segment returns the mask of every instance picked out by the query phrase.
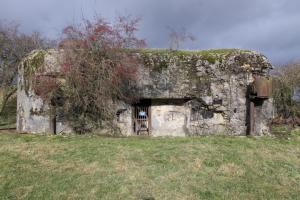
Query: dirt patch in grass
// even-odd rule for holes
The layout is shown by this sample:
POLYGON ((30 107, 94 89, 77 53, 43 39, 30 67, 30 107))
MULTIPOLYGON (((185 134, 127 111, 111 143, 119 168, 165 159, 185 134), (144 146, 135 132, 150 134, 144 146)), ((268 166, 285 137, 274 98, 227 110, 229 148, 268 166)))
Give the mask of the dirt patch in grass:
POLYGON ((227 164, 223 164, 219 167, 218 172, 219 172, 224 175, 233 176, 240 176, 245 174, 243 173, 245 173, 243 169, 242 170, 240 166, 239 166, 234 163, 225 163, 227 164))

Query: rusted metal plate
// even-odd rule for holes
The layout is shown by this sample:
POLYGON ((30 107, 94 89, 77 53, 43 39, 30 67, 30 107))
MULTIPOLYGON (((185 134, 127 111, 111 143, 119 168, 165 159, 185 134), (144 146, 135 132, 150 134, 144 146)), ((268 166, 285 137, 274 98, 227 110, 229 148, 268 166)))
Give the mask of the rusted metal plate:
POLYGON ((253 93, 257 95, 255 96, 258 98, 269 98, 271 96, 272 90, 272 79, 270 78, 256 76, 255 79, 253 86, 253 93))

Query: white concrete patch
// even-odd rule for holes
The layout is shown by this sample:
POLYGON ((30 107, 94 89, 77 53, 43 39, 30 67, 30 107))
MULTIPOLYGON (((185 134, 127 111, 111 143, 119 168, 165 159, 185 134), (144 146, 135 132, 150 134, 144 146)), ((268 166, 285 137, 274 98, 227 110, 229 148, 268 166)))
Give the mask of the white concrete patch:
POLYGON ((186 135, 185 131, 187 127, 188 114, 189 112, 188 108, 183 106, 165 105, 161 105, 159 106, 152 106, 151 109, 152 130, 151 134, 154 136, 184 136, 186 135))

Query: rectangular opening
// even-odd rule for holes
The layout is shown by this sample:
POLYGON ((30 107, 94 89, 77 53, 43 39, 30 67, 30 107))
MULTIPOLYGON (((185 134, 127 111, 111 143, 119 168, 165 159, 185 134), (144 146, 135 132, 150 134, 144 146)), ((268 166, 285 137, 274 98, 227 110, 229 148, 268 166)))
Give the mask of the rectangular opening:
POLYGON ((259 98, 255 98, 253 99, 248 99, 247 102, 247 114, 246 118, 247 124, 247 135, 255 135, 256 133, 256 120, 260 121, 257 119, 260 114, 261 110, 264 100, 259 98))
POLYGON ((150 135, 150 125, 151 127, 150 118, 150 111, 149 106, 135 106, 134 109, 134 130, 137 135, 150 135))
POLYGON ((151 127, 151 115, 150 110, 151 112, 150 106, 150 102, 146 101, 141 101, 141 102, 135 105, 134 104, 133 121, 134 119, 133 128, 136 135, 150 135, 151 127))

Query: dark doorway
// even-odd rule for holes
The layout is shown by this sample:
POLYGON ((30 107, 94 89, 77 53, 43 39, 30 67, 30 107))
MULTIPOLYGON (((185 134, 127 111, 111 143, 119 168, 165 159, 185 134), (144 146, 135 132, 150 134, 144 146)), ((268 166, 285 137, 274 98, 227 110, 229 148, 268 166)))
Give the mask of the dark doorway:
POLYGON ((133 119, 134 121, 133 128, 136 135, 150 135, 151 129, 151 112, 150 101, 141 101, 141 102, 135 105, 134 106, 133 119))
POLYGON ((253 99, 249 99, 247 100, 248 104, 247 109, 247 135, 255 135, 256 133, 255 126, 256 128, 256 120, 259 120, 260 113, 259 111, 261 110, 264 100, 265 99, 254 98, 253 99))

